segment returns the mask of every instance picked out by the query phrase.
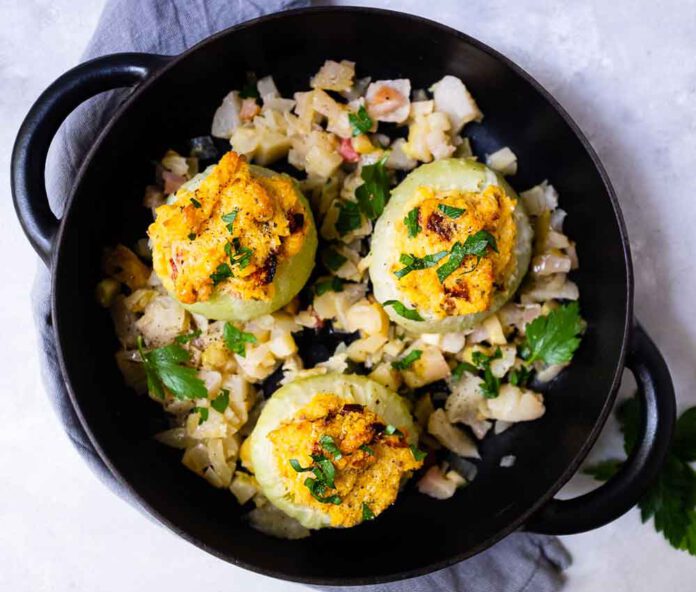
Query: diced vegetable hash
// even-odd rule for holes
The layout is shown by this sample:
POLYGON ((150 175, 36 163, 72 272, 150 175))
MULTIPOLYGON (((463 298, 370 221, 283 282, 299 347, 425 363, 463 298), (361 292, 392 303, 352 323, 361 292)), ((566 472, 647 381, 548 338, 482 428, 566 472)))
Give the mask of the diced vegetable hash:
MULTIPOLYGON (((441 334, 413 334, 389 321, 384 306, 413 321, 421 320, 418 312, 397 301, 376 302, 368 278, 371 231, 400 178, 420 164, 453 156, 474 159, 466 126, 484 117, 463 81, 448 75, 427 89, 413 88, 410 79, 372 80, 369 76, 357 77, 353 61, 327 61, 309 81, 309 89, 284 98, 269 75, 225 95, 212 120, 211 136, 192 139, 190 153, 166 152, 156 167, 155 182, 145 189, 143 205, 153 211, 202 169, 222 156, 224 143, 251 163, 266 166, 285 161, 296 170, 302 191, 310 200, 321 239, 314 275, 302 293, 283 309, 240 324, 211 320, 187 311, 169 295, 153 271, 146 238, 129 247, 120 244, 103 255, 104 278, 95 290, 99 303, 110 311, 121 347, 115 358, 127 384, 140 393, 146 393, 166 410, 171 427, 155 436, 162 443, 182 450, 182 463, 215 487, 229 489, 239 503, 250 506, 250 524, 264 532, 286 538, 301 538, 310 532, 270 504, 258 488, 244 443, 265 400, 278 386, 305 377, 335 372, 364 374, 407 398, 421 432, 419 447, 432 458, 419 473, 418 490, 439 500, 450 497, 470 479, 445 460, 449 453, 470 459, 479 459, 477 441, 498 434, 517 422, 539 419, 545 412, 544 397, 534 389, 555 377, 570 362, 584 327, 577 308, 578 288, 567 275, 579 266, 574 242, 562 231, 566 213, 558 207, 558 192, 546 181, 519 194, 536 231, 531 269, 516 297, 472 330, 441 334)), ((505 175, 516 174, 518 159, 508 146, 486 156, 487 165, 505 175)), ((418 232, 417 212, 405 221, 414 235, 418 232)), ((509 467, 511 455, 500 459, 500 466, 509 467)), ((458 213, 454 207, 444 214, 456 219, 458 213)))

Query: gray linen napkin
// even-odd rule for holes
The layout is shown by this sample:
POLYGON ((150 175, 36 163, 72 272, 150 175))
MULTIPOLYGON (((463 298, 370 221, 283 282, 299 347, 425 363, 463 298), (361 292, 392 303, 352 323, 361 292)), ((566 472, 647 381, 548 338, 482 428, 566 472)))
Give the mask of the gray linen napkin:
MULTIPOLYGON (((84 60, 110 53, 136 51, 175 55, 215 32, 243 21, 268 13, 307 5, 307 0, 267 0, 263 2, 248 0, 108 0, 96 30, 83 56, 84 60)), ((571 563, 570 555, 555 537, 518 533, 510 536, 491 549, 454 567, 427 576, 389 585, 369 586, 363 590, 386 592, 428 592, 438 590, 450 592, 552 592, 560 589, 564 579, 561 571, 571 563)), ((33 292, 34 313, 39 335, 43 377, 48 394, 72 442, 100 480, 127 501, 134 502, 99 458, 82 428, 69 399, 59 369, 50 316, 50 286, 48 269, 39 264, 33 292)), ((49 154, 47 169, 47 187, 54 211, 60 215, 78 169, 86 152, 117 106, 125 91, 114 91, 91 100, 76 110, 60 129, 49 154)), ((343 588, 331 587, 324 589, 337 591, 343 588)))

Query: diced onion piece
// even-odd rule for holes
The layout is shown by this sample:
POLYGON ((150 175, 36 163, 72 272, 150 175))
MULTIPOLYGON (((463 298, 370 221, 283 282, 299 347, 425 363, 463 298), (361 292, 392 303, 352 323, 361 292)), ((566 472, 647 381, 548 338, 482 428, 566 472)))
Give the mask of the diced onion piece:
POLYGON ((186 449, 182 458, 182 464, 194 472, 202 476, 205 469, 210 465, 210 461, 206 445, 202 443, 199 443, 186 449))
POLYGON ((435 110, 446 114, 450 121, 452 133, 455 135, 459 133, 464 125, 472 121, 481 121, 483 116, 476 103, 464 84, 459 78, 447 74, 439 81, 432 85, 430 89, 433 93, 435 110))
POLYGON ((489 430, 491 425, 480 412, 480 408, 484 403, 480 388, 483 382, 478 376, 465 372, 459 381, 452 385, 451 392, 445 403, 445 412, 449 423, 463 423, 471 428, 477 438, 482 439, 489 430))
POLYGON ((523 289, 520 295, 520 299, 523 304, 528 304, 536 302, 544 303, 552 299, 567 300, 577 300, 579 297, 579 290, 576 284, 566 278, 565 274, 555 274, 547 276, 536 276, 532 282, 523 289))
POLYGON ((210 396, 216 395, 220 389, 222 382, 222 377, 220 373, 214 370, 200 369, 197 373, 197 377, 203 381, 210 396))
POLYGON ((387 341, 386 335, 374 334, 352 342, 348 347, 346 352, 349 359, 356 362, 364 363, 371 354, 374 354, 382 348, 387 341))
POLYGON ((328 149, 322 146, 314 145, 307 151, 305 159, 304 167, 308 174, 312 174, 327 178, 334 174, 342 162, 342 157, 334 148, 328 149))
POLYGON ((547 181, 543 181, 541 184, 519 194, 528 214, 535 216, 539 215, 546 211, 550 211, 556 209, 558 205, 558 194, 554 187, 550 185, 547 181))
POLYGON ((271 352, 276 358, 284 359, 297 352, 297 346, 293 337, 289 331, 279 330, 274 330, 271 335, 271 339, 268 344, 271 352))
POLYGON ((160 296, 149 302, 142 317, 135 322, 136 328, 143 336, 148 347, 162 347, 172 342, 179 335, 187 331, 189 323, 186 311, 173 299, 167 296, 160 296))
POLYGON ((447 478, 438 466, 434 465, 428 470, 418 482, 416 486, 419 492, 439 500, 447 499, 452 497, 456 491, 457 485, 455 480, 447 478))
POLYGON ((331 60, 326 60, 315 76, 311 78, 310 85, 312 88, 329 90, 347 93, 352 89, 355 72, 355 63, 350 61, 344 60, 338 62, 331 60))
POLYGON ((211 135, 221 138, 229 139, 235 130, 241 123, 240 117, 241 101, 238 91, 232 91, 225 96, 221 104, 216 111, 213 118, 211 130, 211 135))
MULTIPOLYGON (((402 372, 405 383, 411 388, 418 388, 423 386, 449 377, 451 372, 449 366, 442 353, 439 349, 431 346, 426 346, 421 349, 422 353, 420 358, 414 361, 410 367, 402 372)), ((412 350, 420 348, 412 347, 412 350)))
POLYGON ((537 304, 526 304, 508 303, 497 312, 503 326, 512 326, 518 329, 524 335, 526 325, 542 314, 541 305, 537 304))
POLYGON ((548 382, 552 380, 564 369, 566 365, 562 364, 554 364, 538 370, 535 377, 537 381, 544 382, 548 382))
POLYGON ((244 378, 253 383, 262 381, 274 371, 276 366, 276 360, 271 352, 268 343, 262 343, 253 347, 247 347, 244 358, 235 353, 235 359, 239 367, 244 378))
POLYGON ((251 475, 237 471, 234 476, 230 485, 229 488, 237 500, 240 505, 244 505, 254 497, 259 491, 259 487, 255 478, 251 475))
POLYGON ((399 138, 391 144, 389 154, 385 166, 388 168, 407 171, 411 170, 417 166, 418 161, 406 155, 403 150, 403 147, 406 142, 405 138, 399 138))
POLYGON ((213 469, 219 478, 221 483, 220 487, 229 487, 232 477, 232 470, 228 465, 226 458, 222 440, 218 438, 208 440, 207 445, 211 464, 213 469))
POLYGON ((532 270, 534 274, 541 276, 550 275, 560 273, 568 273, 571 269, 571 260, 568 256, 551 253, 547 253, 545 254, 535 256, 532 261, 532 270))
POLYGON ((504 345, 500 347, 502 357, 492 360, 490 364, 491 371, 495 377, 502 378, 514 366, 516 358, 516 348, 514 345, 510 346, 504 345))
POLYGON ((359 331, 363 334, 368 335, 382 335, 386 337, 389 326, 389 320, 382 306, 378 303, 364 299, 357 302, 350 307, 346 313, 345 326, 349 332, 359 331))
POLYGON ((486 163, 492 169, 504 175, 514 175, 517 171, 517 158, 513 151, 508 147, 506 146, 487 156, 486 163))
POLYGON ((368 112, 371 117, 379 121, 402 123, 408 118, 410 110, 410 96, 411 84, 409 79, 397 79, 395 80, 382 80, 372 83, 368 86, 365 98, 368 112))
POLYGON ((269 75, 258 80, 257 83, 257 89, 260 96, 264 103, 269 99, 274 98, 278 98, 280 94, 276 86, 272 76, 269 75))
MULTIPOLYGON (((392 367, 390 363, 384 362, 375 367, 368 377, 388 388, 394 391, 397 391, 401 385, 401 373, 392 367)), ((351 344, 348 349, 350 350, 351 344)))
POLYGON ((523 389, 509 384, 505 384, 500 387, 499 395, 496 398, 486 399, 486 405, 485 412, 489 418, 494 419, 513 422, 528 421, 537 419, 543 415, 545 411, 542 395, 527 389, 523 389))
POLYGON ((450 423, 443 409, 437 409, 430 417, 428 421, 428 432, 432 435, 445 447, 456 454, 460 456, 472 458, 480 458, 475 443, 461 430, 450 423))
POLYGON ((185 157, 172 150, 168 150, 160 161, 163 167, 177 175, 184 177, 188 176, 189 168, 188 162, 185 157))
POLYGON ((492 345, 503 345, 507 343, 502 326, 497 314, 493 314, 483 321, 483 326, 487 334, 487 340, 492 345))
POLYGON ((187 447, 195 444, 195 442, 187 436, 185 427, 177 427, 160 432, 154 436, 157 441, 167 446, 179 449, 186 449, 187 447))

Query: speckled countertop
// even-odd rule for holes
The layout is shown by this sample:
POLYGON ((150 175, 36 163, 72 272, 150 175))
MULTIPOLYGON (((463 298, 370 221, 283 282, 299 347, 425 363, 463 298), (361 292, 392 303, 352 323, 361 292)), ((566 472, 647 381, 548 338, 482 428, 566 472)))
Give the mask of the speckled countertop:
MULTIPOLYGON (((696 2, 689 0, 586 2, 471 0, 354 2, 349 4, 373 5, 419 14, 460 29, 501 51, 529 72, 557 98, 586 133, 606 167, 621 202, 631 241, 636 271, 636 313, 665 354, 673 374, 681 407, 696 404, 696 264, 696 32, 696 2)), ((90 473, 70 445, 47 402, 40 381, 29 299, 35 259, 15 220, 10 200, 8 172, 11 145, 20 122, 33 100, 56 77, 76 62, 102 8, 98 0, 3 0, 0 33, 0 167, 4 195, 0 205, 0 267, 3 271, 3 287, 0 293, 0 391, 3 397, 0 421, 0 590, 26 591, 207 590, 261 591, 300 590, 304 587, 275 581, 226 565, 159 528, 107 491, 90 473)), ((574 557, 565 589, 569 592, 608 590, 615 592, 692 591, 696 580, 696 558, 672 550, 650 526, 642 526, 636 511, 593 533, 563 538, 574 557)), ((618 445, 610 424, 593 454, 599 457, 618 445)), ((589 484, 580 476, 564 490, 570 496, 589 484)))

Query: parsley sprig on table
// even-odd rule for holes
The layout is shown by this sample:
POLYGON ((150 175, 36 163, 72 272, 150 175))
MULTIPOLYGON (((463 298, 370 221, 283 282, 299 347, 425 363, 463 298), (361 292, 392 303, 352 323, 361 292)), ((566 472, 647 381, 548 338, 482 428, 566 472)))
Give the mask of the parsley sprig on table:
POLYGON ((142 360, 148 383, 148 390, 160 399, 165 399, 165 389, 178 399, 187 399, 206 398, 208 394, 205 384, 197 375, 196 369, 185 365, 190 359, 190 354, 183 348, 175 343, 148 351, 145 350, 142 337, 140 335, 137 340, 137 346, 142 360))
MULTIPOLYGON (((677 421, 675 438, 665 463, 657 479, 638 503, 643 523, 653 518, 655 529, 662 534, 673 547, 696 556, 696 473, 690 463, 696 460, 696 407, 691 407, 684 412, 677 421)), ((639 402, 636 398, 625 401, 617 410, 617 415, 624 438, 624 450, 628 455, 636 444, 639 424, 640 410, 639 402)), ((609 459, 587 467, 582 471, 600 481, 607 480, 617 472, 624 462, 620 459, 609 459)))

